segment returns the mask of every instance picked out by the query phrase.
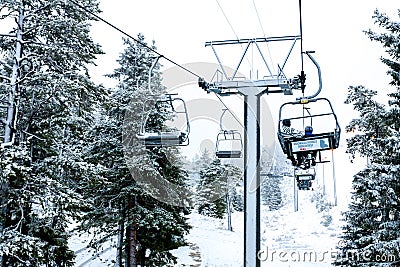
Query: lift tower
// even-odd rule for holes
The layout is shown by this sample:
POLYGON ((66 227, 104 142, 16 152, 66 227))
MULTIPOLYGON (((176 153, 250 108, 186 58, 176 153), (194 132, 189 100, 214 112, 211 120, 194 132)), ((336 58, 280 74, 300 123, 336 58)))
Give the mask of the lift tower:
POLYGON ((292 95, 292 89, 300 89, 300 76, 289 80, 284 73, 284 68, 297 41, 302 39, 300 36, 285 36, 281 37, 273 37, 217 41, 206 42, 205 47, 211 47, 221 68, 215 72, 223 75, 214 75, 213 79, 218 78, 209 82, 199 79, 199 86, 208 92, 213 92, 222 96, 237 94, 244 96, 244 118, 245 122, 244 147, 244 164, 245 168, 244 175, 245 208, 244 225, 244 262, 243 266, 250 267, 256 267, 260 266, 260 260, 256 257, 260 249, 260 161, 261 157, 260 146, 260 98, 263 94, 278 93, 282 93, 285 95, 292 95), (248 51, 251 46, 256 48, 269 74, 260 80, 256 79, 243 79, 243 77, 237 77, 239 69, 248 51), (261 45, 270 43, 271 42, 292 42, 288 53, 282 64, 278 66, 277 73, 273 73, 261 50, 261 45), (245 45, 243 52, 235 70, 232 75, 228 75, 226 68, 223 65, 214 47, 223 45, 245 45))

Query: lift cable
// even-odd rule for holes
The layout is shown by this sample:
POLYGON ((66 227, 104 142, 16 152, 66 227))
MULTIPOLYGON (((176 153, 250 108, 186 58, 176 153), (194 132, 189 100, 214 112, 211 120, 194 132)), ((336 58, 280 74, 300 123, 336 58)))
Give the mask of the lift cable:
POLYGON ((224 10, 218 0, 216 0, 217 3, 220 9, 229 25, 234 34, 239 41, 239 38, 231 23, 226 14, 224 11, 224 10))
MULTIPOLYGON (((222 100, 221 96, 214 92, 214 93, 219 100, 227 110, 233 117, 243 129, 245 128, 244 126, 233 112, 228 107, 222 100)), ((230 27, 238 41, 239 39, 238 34, 237 34, 225 12, 218 0, 216 0, 217 3, 221 11, 230 27)), ((250 66, 251 66, 250 62, 247 56, 246 55, 246 60, 247 60, 250 66)), ((241 43, 242 49, 243 47, 241 43)))
POLYGON ((186 71, 194 76, 198 78, 202 78, 201 76, 195 73, 187 68, 168 58, 164 56, 146 44, 140 41, 121 29, 112 24, 96 14, 92 12, 86 8, 75 1, 73 0, 67 0, 72 3, 84 11, 89 14, 118 31, 124 35, 128 37, 137 43, 143 46, 152 52, 163 58, 169 62, 186 71))
POLYGON ((302 5, 301 0, 299 0, 299 16, 300 22, 299 20, 300 30, 300 37, 301 55, 301 68, 302 72, 304 70, 304 66, 303 51, 303 34, 302 17, 302 5))
POLYGON ((222 101, 221 96, 214 92, 214 93, 219 100, 223 105, 225 108, 233 117, 243 129, 245 128, 243 124, 241 123, 239 119, 231 110, 226 104, 222 101))
MULTIPOLYGON (((304 60, 303 41, 303 34, 302 15, 302 2, 303 1, 299 0, 299 18, 300 34, 301 58, 301 68, 300 81, 300 85, 302 93, 303 99, 305 96, 305 79, 306 79, 304 71, 304 60)), ((304 121, 305 112, 304 105, 303 108, 303 130, 305 126, 305 119, 304 121)))
MULTIPOLYGON (((266 34, 263 27, 260 16, 258 10, 258 9, 255 3, 255 0, 252 0, 253 4, 258 20, 261 30, 263 34, 263 37, 266 38, 266 34)), ((270 48, 268 42, 266 43, 267 47, 269 56, 273 69, 274 73, 275 72, 274 61, 273 63, 272 56, 270 50, 270 48)))
POLYGON ((304 59, 303 42, 303 35, 302 16, 302 2, 303 1, 299 0, 299 13, 300 37, 301 55, 301 73, 299 79, 300 77, 301 88, 303 96, 304 98, 305 82, 304 63, 304 59))
POLYGON ((253 4, 258 20, 259 23, 263 34, 263 37, 267 37, 266 36, 263 26, 261 22, 261 17, 260 19, 259 13, 257 7, 255 3, 255 0, 251 1, 253 2, 253 4))
MULTIPOLYGON (((118 31, 132 40, 148 49, 150 51, 156 54, 160 57, 162 57, 171 63, 184 70, 196 77, 199 78, 204 78, 199 75, 195 73, 187 68, 168 58, 164 56, 146 44, 140 41, 126 32, 111 23, 94 13, 89 10, 75 1, 73 0, 67 0, 72 3, 87 13, 106 24, 112 28, 118 31)), ((240 125, 243 129, 244 127, 243 125, 237 117, 228 107, 222 100, 220 96, 217 94, 215 94, 219 100, 240 125)), ((224 15, 236 36, 239 39, 231 24, 226 16, 226 15, 222 8, 217 0, 217 2, 221 9, 224 15)))
MULTIPOLYGON (((202 78, 201 76, 197 74, 185 67, 166 57, 144 43, 140 41, 116 26, 90 11, 86 8, 75 1, 73 0, 68 0, 72 3, 80 8, 84 11, 89 14, 118 31, 132 40, 148 49, 150 51, 156 54, 160 57, 162 57, 171 63, 184 70, 198 78, 202 78)), ((231 114, 240 125, 240 126, 244 128, 244 127, 240 121, 237 117, 227 106, 222 100, 220 96, 217 94, 215 94, 223 105, 231 114)), ((224 11, 221 9, 224 14, 225 15, 224 11)), ((231 29, 235 32, 233 28, 231 29)), ((230 24, 228 19, 228 23, 230 24)))
MULTIPOLYGON (((223 8, 219 2, 220 1, 216 0, 217 3, 226 20, 235 36, 237 40, 241 39, 238 37, 238 35, 233 27, 233 26, 227 16, 223 8)), ((252 70, 253 67, 253 65, 250 61, 246 53, 245 57, 248 63, 252 70)), ((243 50, 244 48, 242 42, 240 45, 243 50)))

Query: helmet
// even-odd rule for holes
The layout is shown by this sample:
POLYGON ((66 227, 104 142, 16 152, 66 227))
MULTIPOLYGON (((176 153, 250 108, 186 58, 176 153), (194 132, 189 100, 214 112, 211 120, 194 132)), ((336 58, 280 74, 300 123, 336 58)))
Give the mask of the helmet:
POLYGON ((291 123, 289 119, 284 119, 282 122, 284 126, 290 127, 291 125, 291 123))
POLYGON ((311 135, 313 131, 313 130, 312 126, 306 126, 305 129, 305 135, 311 135))

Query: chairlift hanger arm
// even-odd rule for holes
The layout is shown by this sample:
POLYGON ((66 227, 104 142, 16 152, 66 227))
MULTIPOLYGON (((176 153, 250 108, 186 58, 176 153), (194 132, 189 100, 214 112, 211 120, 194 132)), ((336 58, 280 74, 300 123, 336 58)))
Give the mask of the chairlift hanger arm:
POLYGON ((311 54, 316 52, 314 51, 306 51, 305 54, 309 57, 316 67, 318 72, 319 86, 319 87, 316 93, 310 96, 305 96, 297 98, 295 99, 298 100, 307 99, 309 100, 314 98, 318 96, 322 89, 322 79, 321 70, 319 65, 312 55, 311 54))
POLYGON ((222 120, 223 122, 223 117, 228 109, 226 108, 224 109, 223 110, 223 111, 220 117, 220 131, 224 131, 222 124, 223 126, 222 120))
POLYGON ((161 57, 163 57, 162 55, 158 55, 153 61, 153 62, 149 70, 148 79, 148 84, 149 92, 151 92, 151 84, 152 72, 154 68, 158 62, 161 57))

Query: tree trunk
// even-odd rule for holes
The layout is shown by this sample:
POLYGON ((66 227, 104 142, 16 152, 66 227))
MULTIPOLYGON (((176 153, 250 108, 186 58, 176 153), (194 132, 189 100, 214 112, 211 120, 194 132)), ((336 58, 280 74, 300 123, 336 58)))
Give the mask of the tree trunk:
MULTIPOLYGON (((19 103, 19 85, 18 85, 20 61, 22 54, 23 29, 23 25, 25 17, 23 7, 20 7, 19 11, 19 15, 17 21, 18 26, 16 36, 15 58, 14 60, 11 77, 9 81, 12 88, 10 91, 8 101, 7 116, 5 121, 5 125, 3 142, 2 147, 11 146, 14 142, 14 133, 16 128, 18 101, 19 103)), ((6 227, 7 207, 7 196, 8 186, 7 182, 0 184, 1 193, 0 198, 0 204, 4 207, 1 211, 3 219, 3 224, 0 224, 0 232, 6 227)), ((2 266, 6 266, 6 257, 0 256, 0 262, 2 266)))
MULTIPOLYGON (((122 253, 123 249, 124 229, 124 220, 125 216, 123 216, 119 223, 118 239, 117 248, 116 261, 114 267, 123 267, 122 253)), ((123 214, 122 207, 121 209, 121 214, 123 214)))
MULTIPOLYGON (((127 226, 126 231, 126 267, 137 267, 136 250, 136 230, 135 223, 131 223, 127 226)), ((129 197, 128 202, 128 214, 130 214, 134 206, 134 202, 131 197, 129 197)), ((128 218, 130 217, 129 215, 128 218)))
POLYGON ((228 226, 228 230, 230 231, 234 230, 232 229, 231 218, 231 202, 229 192, 229 190, 226 194, 226 204, 227 212, 228 226))
POLYGON ((17 21, 18 27, 16 35, 16 46, 14 62, 10 82, 11 89, 9 95, 9 100, 8 98, 9 105, 7 109, 7 115, 5 127, 4 139, 3 146, 12 145, 14 141, 14 134, 16 127, 16 125, 19 101, 19 83, 18 85, 20 62, 22 54, 23 29, 23 25, 25 17, 23 8, 20 6, 18 19, 17 21))

